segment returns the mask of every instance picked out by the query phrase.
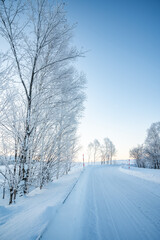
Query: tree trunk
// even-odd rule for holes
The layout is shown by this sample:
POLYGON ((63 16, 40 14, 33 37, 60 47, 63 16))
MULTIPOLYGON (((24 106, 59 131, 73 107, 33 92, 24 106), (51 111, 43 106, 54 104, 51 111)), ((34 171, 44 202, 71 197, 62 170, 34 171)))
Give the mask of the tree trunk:
POLYGON ((1 198, 5 199, 5 185, 3 188, 3 197, 1 198))
POLYGON ((9 205, 12 204, 13 198, 13 187, 11 187, 10 190, 10 194, 9 205))
POLYGON ((14 194, 13 192, 14 196, 14 204, 15 202, 17 193, 17 189, 14 189, 14 194))
POLYGON ((30 125, 31 107, 31 100, 29 97, 28 104, 27 114, 26 121, 26 128, 24 140, 24 146, 22 150, 22 157, 23 167, 22 171, 23 175, 23 179, 22 180, 24 181, 23 192, 25 194, 29 193, 28 192, 29 173, 30 170, 28 165, 29 163, 29 152, 30 148, 29 150, 30 136, 31 132, 30 125))

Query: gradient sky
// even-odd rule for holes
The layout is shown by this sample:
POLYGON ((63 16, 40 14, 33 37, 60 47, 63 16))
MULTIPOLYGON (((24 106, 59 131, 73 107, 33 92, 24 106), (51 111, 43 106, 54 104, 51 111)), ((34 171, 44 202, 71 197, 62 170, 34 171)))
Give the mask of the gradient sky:
POLYGON ((77 22, 78 24, 75 30, 74 42, 78 48, 82 47, 86 50, 89 50, 85 58, 80 59, 77 64, 77 68, 85 73, 87 77, 87 97, 86 108, 80 129, 81 141, 83 147, 82 151, 86 154, 86 148, 89 142, 96 138, 102 142, 104 137, 109 137, 115 145, 117 149, 117 159, 125 159, 129 158, 129 149, 144 142, 147 128, 154 122, 160 121, 160 0, 118 0, 69 0, 66 7, 69 21, 73 23, 77 22))

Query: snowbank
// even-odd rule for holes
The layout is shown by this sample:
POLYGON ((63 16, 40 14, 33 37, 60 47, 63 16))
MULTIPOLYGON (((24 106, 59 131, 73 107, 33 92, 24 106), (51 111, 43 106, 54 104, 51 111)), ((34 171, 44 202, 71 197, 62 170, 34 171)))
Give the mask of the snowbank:
POLYGON ((128 166, 123 166, 122 168, 122 166, 119 168, 121 172, 140 178, 153 182, 158 183, 160 184, 160 170, 158 169, 152 169, 142 168, 132 167, 129 169, 128 170, 128 166))
POLYGON ((77 169, 76 165, 73 170, 69 174, 62 177, 58 180, 56 180, 43 189, 42 190, 36 189, 29 193, 27 197, 20 198, 18 202, 14 205, 8 206, 10 205, 5 205, 5 201, 1 200, 0 205, 0 240, 8 240, 12 239, 19 240, 29 240, 38 239, 38 238, 44 230, 59 208, 68 194, 71 190, 78 179, 82 171, 82 167, 80 165, 77 169))

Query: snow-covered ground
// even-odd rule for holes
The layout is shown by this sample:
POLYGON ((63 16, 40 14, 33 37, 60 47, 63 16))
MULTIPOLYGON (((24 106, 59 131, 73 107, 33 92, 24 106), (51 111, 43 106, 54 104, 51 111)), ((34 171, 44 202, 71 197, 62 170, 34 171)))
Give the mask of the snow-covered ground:
POLYGON ((132 167, 131 165, 130 170, 128 166, 122 166, 124 167, 120 167, 120 171, 130 175, 135 176, 139 178, 147 180, 152 182, 159 183, 160 185, 160 169, 154 169, 142 168, 132 167))
POLYGON ((46 188, 41 191, 37 189, 31 192, 27 198, 23 199, 13 206, 1 206, 0 211, 0 240, 8 240, 12 239, 17 240, 23 239, 30 240, 38 239, 47 240, 53 239, 58 240, 118 240, 160 240, 160 185, 158 179, 160 180, 160 171, 152 169, 140 169, 131 167, 131 169, 121 168, 117 165, 109 166, 110 165, 87 166, 82 173, 82 169, 78 169, 68 175, 50 184, 46 188), (157 178, 151 182, 151 176, 157 178), (141 176, 136 177, 136 173, 141 176), (67 194, 72 190, 70 195, 67 194))
POLYGON ((19 240, 28 240, 37 239, 41 234, 49 222, 53 217, 56 213, 57 209, 59 208, 66 197, 71 190, 81 174, 83 170, 81 166, 75 167, 69 174, 62 177, 58 180, 56 180, 48 185, 48 186, 41 190, 38 188, 29 193, 28 197, 19 198, 17 203, 10 206, 6 203, 9 202, 1 199, 0 200, 0 240, 12 240, 10 239, 19 240))

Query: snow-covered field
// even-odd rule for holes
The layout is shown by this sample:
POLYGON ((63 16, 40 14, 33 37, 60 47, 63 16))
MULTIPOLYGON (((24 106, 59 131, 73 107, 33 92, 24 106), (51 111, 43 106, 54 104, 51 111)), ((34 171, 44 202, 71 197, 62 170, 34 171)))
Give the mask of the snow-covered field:
POLYGON ((160 171, 152 169, 140 169, 132 167, 128 169, 123 166, 123 168, 118 165, 108 166, 110 165, 87 166, 83 172, 82 168, 78 168, 71 172, 68 176, 64 176, 60 179, 48 185, 45 189, 41 190, 36 189, 30 193, 28 197, 21 199, 17 204, 10 206, 0 205, 0 240, 8 240, 12 239, 17 240, 35 240, 40 238, 44 240, 48 240, 52 239, 59 240, 106 240, 104 239, 113 240, 160 240, 160 171), (71 191, 71 194, 67 194, 71 191))
POLYGON ((160 185, 160 170, 158 169, 153 169, 143 168, 131 167, 129 170, 128 166, 122 166, 124 167, 120 167, 120 171, 130 175, 135 176, 139 178, 147 180, 152 182, 159 183, 160 185))

